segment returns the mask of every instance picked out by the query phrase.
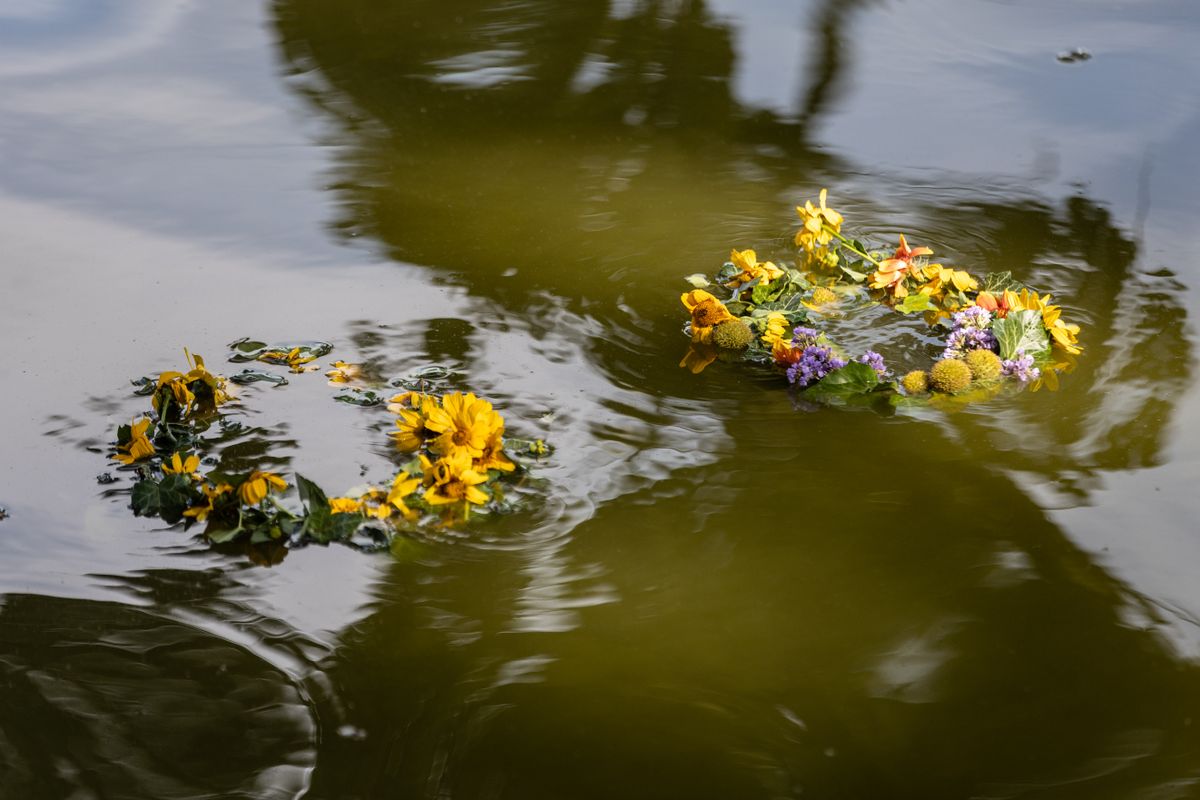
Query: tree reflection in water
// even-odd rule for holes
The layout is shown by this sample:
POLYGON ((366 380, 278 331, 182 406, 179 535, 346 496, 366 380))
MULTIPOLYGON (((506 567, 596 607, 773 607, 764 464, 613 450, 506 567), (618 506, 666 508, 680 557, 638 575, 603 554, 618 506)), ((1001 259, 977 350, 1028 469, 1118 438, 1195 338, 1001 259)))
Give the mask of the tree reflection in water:
MULTIPOLYGON (((1169 793, 1196 780, 1195 735, 1178 709, 1197 695, 1197 674, 1151 632, 1162 611, 1084 554, 1028 495, 1026 483, 1083 503, 1102 472, 1154 465, 1192 361, 1179 285, 1169 273, 1138 271, 1136 247, 1094 202, 1077 195, 1054 207, 1017 195, 1003 201, 961 192, 905 210, 914 231, 971 231, 977 270, 1006 269, 1055 292, 1085 324, 1088 351, 1062 390, 968 410, 937 424, 866 423, 855 414, 784 415, 778 403, 717 380, 701 383, 662 375, 663 345, 678 335, 670 311, 676 275, 706 268, 724 248, 766 242, 794 223, 778 210, 829 182, 868 195, 871 186, 813 141, 812 128, 835 101, 852 3, 825 3, 811 14, 815 33, 801 106, 790 116, 741 104, 730 89, 736 58, 731 30, 701 3, 472 2, 449 13, 438 3, 410 3, 388 10, 364 1, 334 10, 312 0, 277 3, 281 47, 313 101, 339 122, 338 231, 380 242, 393 258, 426 265, 477 297, 479 336, 488 334, 487 309, 504 309, 506 324, 538 330, 528 304, 548 302, 576 321, 557 331, 616 384, 712 404, 736 447, 715 463, 682 469, 599 508, 552 547, 516 547, 397 567, 374 615, 349 635, 329 667, 359 706, 365 728, 404 733, 364 742, 357 759, 330 759, 317 774, 318 786, 394 787, 421 796, 785 796, 804 790, 819 796, 1116 796, 1153 787, 1169 793), (597 563, 620 603, 587 609, 553 639, 516 635, 513 618, 538 568, 584 572, 597 563), (456 583, 492 580, 487 607, 456 583), (815 452, 839 482, 818 476, 807 461, 815 452), (380 688, 380 676, 401 676, 402 690, 380 688), (880 516, 895 520, 895 535, 879 536, 880 516), (770 535, 735 537, 749 525, 770 535)), ((852 200, 860 218, 870 218, 870 201, 852 200)))

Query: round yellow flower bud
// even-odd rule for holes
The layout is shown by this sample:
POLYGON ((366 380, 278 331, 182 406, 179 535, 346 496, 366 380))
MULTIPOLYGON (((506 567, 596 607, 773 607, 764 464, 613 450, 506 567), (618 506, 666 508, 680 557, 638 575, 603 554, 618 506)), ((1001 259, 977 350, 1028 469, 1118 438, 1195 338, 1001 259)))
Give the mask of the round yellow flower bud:
POLYGON ((968 352, 964 360, 969 369, 974 380, 984 382, 995 380, 1002 374, 1002 363, 998 356, 990 350, 976 349, 968 352))
POLYGON ((826 287, 818 287, 813 290, 812 297, 812 302, 816 305, 824 305, 832 303, 837 300, 837 294, 826 287))
POLYGON ((905 375, 901 380, 901 384, 905 391, 911 395, 922 394, 928 391, 929 386, 927 374, 923 371, 919 370, 913 370, 905 375))
POLYGON ((934 364, 929 373, 928 380, 932 389, 941 392, 953 394, 963 391, 969 387, 972 379, 972 372, 965 362, 957 359, 944 359, 934 364))

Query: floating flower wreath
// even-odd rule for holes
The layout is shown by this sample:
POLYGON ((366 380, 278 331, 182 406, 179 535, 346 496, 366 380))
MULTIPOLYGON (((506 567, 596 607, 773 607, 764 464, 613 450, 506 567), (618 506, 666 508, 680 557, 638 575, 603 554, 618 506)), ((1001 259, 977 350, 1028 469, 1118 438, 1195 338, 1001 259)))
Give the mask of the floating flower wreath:
MULTIPOLYGON (((151 413, 118 428, 112 458, 135 474, 130 499, 135 515, 159 517, 169 524, 205 524, 203 534, 212 543, 244 541, 254 544, 278 542, 293 546, 310 542, 342 542, 365 548, 387 546, 399 534, 462 523, 475 511, 502 511, 511 508, 503 487, 523 480, 528 468, 521 457, 542 457, 549 452, 544 442, 505 438, 505 421, 491 403, 471 393, 435 391, 439 380, 450 373, 437 367, 388 383, 367 378, 364 367, 339 361, 326 374, 331 385, 347 390, 334 399, 360 406, 384 405, 385 397, 366 384, 405 388, 387 401, 387 409, 397 417, 391 436, 407 461, 387 484, 359 486, 342 496, 329 497, 319 486, 297 473, 294 477, 301 508, 289 507, 276 498, 290 488, 285 478, 261 468, 245 473, 222 472, 219 460, 209 455, 219 437, 241 432, 242 424, 225 415, 221 408, 233 399, 231 383, 288 383, 284 375, 249 368, 227 379, 209 372, 202 358, 186 352, 189 370, 169 371, 135 381, 136 393, 151 396, 151 413)), ((333 350, 328 343, 312 342, 274 346, 243 339, 233 343, 231 361, 255 361, 286 366, 295 374, 319 370, 316 360, 333 350)), ((99 480, 107 484, 117 480, 106 473, 99 480)))
POLYGON ((680 297, 690 317, 687 329, 692 341, 680 365, 697 374, 717 359, 770 365, 785 375, 789 384, 815 400, 887 395, 893 404, 967 402, 993 396, 1008 387, 1057 388, 1059 373, 1071 370, 1080 351, 1078 325, 1066 322, 1048 294, 1043 295, 1014 279, 1010 272, 992 273, 980 280, 965 271, 930 262, 931 248, 910 246, 903 235, 892 253, 876 251, 842 233, 843 215, 827 205, 827 190, 821 189, 818 203, 796 207, 803 226, 794 238, 800 253, 794 268, 758 260, 755 250, 732 250, 730 259, 713 278, 698 274, 686 278, 695 288, 680 297), (884 306, 905 315, 921 315, 929 330, 944 338, 940 357, 928 370, 913 369, 896 380, 881 354, 871 349, 851 358, 819 330, 827 321, 875 306, 884 306))

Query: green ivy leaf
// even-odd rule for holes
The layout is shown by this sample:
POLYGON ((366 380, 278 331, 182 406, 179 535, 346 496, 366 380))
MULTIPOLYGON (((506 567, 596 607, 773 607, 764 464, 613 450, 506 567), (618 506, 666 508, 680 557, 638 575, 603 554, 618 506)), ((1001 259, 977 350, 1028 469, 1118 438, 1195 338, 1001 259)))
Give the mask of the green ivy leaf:
POLYGON ((303 531, 317 541, 324 543, 330 541, 332 529, 332 511, 327 496, 320 487, 296 472, 296 483, 301 501, 306 509, 303 531))
POLYGON ((367 407, 380 405, 384 402, 384 398, 375 392, 370 390, 350 389, 350 390, 334 396, 334 400, 339 402, 362 407, 367 407))
POLYGON ((996 320, 991 326, 999 345, 999 354, 1002 359, 1014 359, 1018 351, 1022 351, 1026 355, 1037 357, 1050 348, 1049 337, 1044 325, 1041 313, 1035 310, 1012 311, 1004 319, 996 320))
POLYGON ((229 380, 240 385, 245 385, 257 382, 266 382, 278 386, 282 386, 288 383, 287 379, 281 375, 258 370, 245 369, 241 372, 230 376, 229 380))
POLYGON ((183 512, 199 500, 199 493, 189 478, 183 475, 169 475, 158 481, 145 479, 134 486, 131 496, 131 504, 136 516, 158 516, 169 524, 175 524, 182 519, 183 512))

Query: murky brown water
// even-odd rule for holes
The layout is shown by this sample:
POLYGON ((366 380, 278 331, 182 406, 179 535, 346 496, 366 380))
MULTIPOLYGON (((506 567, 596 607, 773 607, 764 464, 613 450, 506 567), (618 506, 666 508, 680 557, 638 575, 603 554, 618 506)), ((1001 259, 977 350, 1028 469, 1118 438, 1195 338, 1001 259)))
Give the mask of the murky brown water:
MULTIPOLYGON (((0 520, 0 797, 861 798, 1186 798, 1200 794, 1200 536, 1196 532, 1200 407, 1194 385, 1200 159, 1200 13, 1188 2, 550 2, 138 2, 0 4, 0 267, 3 277, 0 520), (397 375, 434 361, 502 408, 513 432, 554 442, 544 505, 388 556, 312 546, 267 568, 130 513, 97 448, 146 401, 129 395, 128 378, 180 365, 184 345, 218 365, 231 339, 329 339, 339 356, 397 375), (734 245, 785 259, 797 204, 825 186, 858 229, 889 239, 899 230, 973 272, 1007 269, 1054 294, 1084 327, 1085 355, 1057 392, 1027 393, 950 415, 798 410, 778 385, 719 364, 696 377, 681 369, 680 275, 716 268, 734 245), (1078 46, 1092 58, 1059 61, 1078 46)), ((238 416, 251 430, 228 456, 252 460, 262 452, 334 489, 390 473, 386 414, 331 403, 324 381, 299 377, 284 390, 245 388, 238 416)))

